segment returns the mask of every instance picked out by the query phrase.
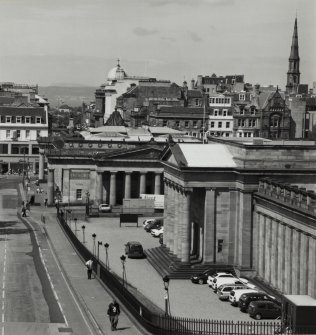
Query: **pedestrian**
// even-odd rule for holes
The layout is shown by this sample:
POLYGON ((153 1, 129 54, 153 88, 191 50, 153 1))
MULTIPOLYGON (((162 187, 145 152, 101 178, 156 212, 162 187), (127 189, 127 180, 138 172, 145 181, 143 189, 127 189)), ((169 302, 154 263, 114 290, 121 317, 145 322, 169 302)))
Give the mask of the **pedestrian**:
POLYGON ((58 200, 59 199, 55 198, 54 202, 55 204, 55 206, 58 210, 58 200))
POLYGON ((88 279, 91 279, 93 264, 93 263, 92 259, 88 260, 86 263, 87 271, 88 279))
POLYGON ((40 192, 40 190, 39 186, 36 190, 37 194, 41 193, 40 192))
POLYGON ((46 208, 48 204, 48 199, 46 198, 45 197, 44 204, 46 208))
POLYGON ((26 217, 26 208, 23 204, 22 211, 22 217, 26 217))
POLYGON ((117 329, 118 319, 120 313, 120 309, 119 305, 115 299, 112 300, 114 301, 109 304, 107 313, 109 317, 111 325, 111 330, 114 331, 117 329))

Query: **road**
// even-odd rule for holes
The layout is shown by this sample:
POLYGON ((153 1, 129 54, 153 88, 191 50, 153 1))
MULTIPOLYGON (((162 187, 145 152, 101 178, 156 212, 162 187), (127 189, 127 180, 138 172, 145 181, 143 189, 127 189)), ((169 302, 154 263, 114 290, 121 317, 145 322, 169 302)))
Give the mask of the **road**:
POLYGON ((0 178, 0 286, 1 290, 0 301, 1 314, 0 319, 1 323, 0 335, 18 334, 31 335, 50 335, 59 333, 84 335, 95 334, 100 334, 93 326, 74 295, 59 265, 55 254, 41 227, 30 218, 22 221, 16 213, 20 211, 22 200, 19 190, 20 177, 15 176, 0 178))

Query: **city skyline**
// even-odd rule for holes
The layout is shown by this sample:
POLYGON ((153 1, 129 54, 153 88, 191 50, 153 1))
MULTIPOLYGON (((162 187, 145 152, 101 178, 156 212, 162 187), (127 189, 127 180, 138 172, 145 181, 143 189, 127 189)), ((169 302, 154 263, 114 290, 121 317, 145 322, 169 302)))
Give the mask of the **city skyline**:
POLYGON ((97 86, 106 81, 106 76, 109 70, 116 65, 116 59, 120 58, 122 66, 129 75, 142 75, 171 80, 180 84, 185 80, 196 79, 197 75, 211 75, 244 74, 246 82, 278 85, 284 90, 295 17, 297 12, 300 55, 301 83, 311 85, 316 79, 316 69, 313 61, 316 55, 315 46, 310 42, 314 39, 315 27, 313 15, 316 4, 309 0, 252 1, 244 0, 172 0, 105 1, 95 0, 87 2, 83 0, 51 1, 27 0, 0 0, 1 9, 0 13, 1 21, 0 41, 2 46, 0 54, 0 81, 8 81, 37 84, 45 86, 55 83, 71 83, 80 85, 97 86))

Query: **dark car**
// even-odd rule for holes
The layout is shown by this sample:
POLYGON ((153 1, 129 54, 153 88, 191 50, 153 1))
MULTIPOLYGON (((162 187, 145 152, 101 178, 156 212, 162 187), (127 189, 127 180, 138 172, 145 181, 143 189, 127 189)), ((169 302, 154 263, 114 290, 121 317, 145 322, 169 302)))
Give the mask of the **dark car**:
POLYGON ((255 318, 255 319, 259 320, 263 318, 275 319, 281 316, 281 307, 276 303, 272 301, 268 301, 261 300, 257 301, 251 301, 248 307, 248 312, 250 316, 255 318))
POLYGON ((263 300, 274 301, 275 298, 263 292, 253 292, 249 293, 245 293, 241 295, 238 303, 239 307, 242 312, 246 312, 250 303, 250 302, 254 301, 263 300))
POLYGON ((206 284, 207 282, 208 276, 210 276, 217 272, 216 271, 215 269, 210 269, 201 273, 195 274, 191 277, 191 282, 193 283, 202 284, 206 284))
POLYGON ((163 221, 159 220, 155 220, 154 222, 151 222, 146 225, 144 229, 145 229, 146 232, 150 232, 152 228, 153 229, 158 229, 163 225, 163 221))
POLYGON ((145 257, 141 243, 136 241, 130 241, 125 244, 125 254, 128 255, 128 258, 143 258, 145 257))

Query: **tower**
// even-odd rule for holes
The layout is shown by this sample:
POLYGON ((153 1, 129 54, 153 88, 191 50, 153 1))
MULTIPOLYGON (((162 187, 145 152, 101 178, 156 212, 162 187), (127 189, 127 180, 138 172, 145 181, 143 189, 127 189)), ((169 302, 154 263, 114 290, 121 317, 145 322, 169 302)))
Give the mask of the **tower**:
POLYGON ((292 43, 291 48, 289 60, 289 66, 287 74, 286 94, 290 94, 297 93, 297 89, 299 84, 300 84, 300 75, 299 66, 300 62, 299 53, 298 39, 297 26, 297 18, 295 18, 294 30, 292 39, 292 43))

